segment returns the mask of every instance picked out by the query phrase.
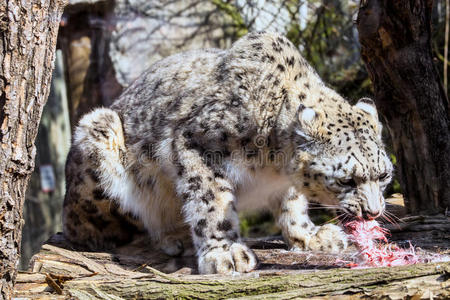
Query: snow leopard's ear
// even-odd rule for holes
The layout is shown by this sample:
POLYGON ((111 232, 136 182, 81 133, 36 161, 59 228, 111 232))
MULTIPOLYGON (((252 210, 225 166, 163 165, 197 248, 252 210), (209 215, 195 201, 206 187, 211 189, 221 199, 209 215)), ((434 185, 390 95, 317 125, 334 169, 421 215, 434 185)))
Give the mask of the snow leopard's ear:
POLYGON ((295 133, 302 139, 305 141, 312 141, 315 137, 319 130, 318 126, 320 125, 320 121, 322 117, 320 113, 314 109, 306 106, 300 103, 297 113, 297 118, 298 124, 295 129, 295 133))
POLYGON ((378 136, 381 140, 382 130, 382 124, 379 122, 377 110, 376 106, 373 100, 369 98, 361 98, 357 103, 355 106, 363 111, 373 117, 374 121, 375 121, 376 127, 375 129, 378 134, 378 136))
POLYGON ((370 114, 372 116, 378 121, 378 117, 377 110, 376 106, 373 100, 369 98, 360 98, 355 106, 360 109, 366 113, 370 114))

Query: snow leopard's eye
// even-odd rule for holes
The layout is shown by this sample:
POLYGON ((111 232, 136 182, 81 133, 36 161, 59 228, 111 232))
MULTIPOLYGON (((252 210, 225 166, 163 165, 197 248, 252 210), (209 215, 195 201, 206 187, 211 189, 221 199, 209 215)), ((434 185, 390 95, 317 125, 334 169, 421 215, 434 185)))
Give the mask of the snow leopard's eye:
POLYGON ((336 180, 337 185, 348 188, 348 187, 353 188, 355 188, 357 186, 356 181, 352 178, 341 178, 336 180))
POLYGON ((390 177, 389 173, 383 173, 379 176, 378 180, 379 178, 379 181, 385 181, 389 179, 390 177))

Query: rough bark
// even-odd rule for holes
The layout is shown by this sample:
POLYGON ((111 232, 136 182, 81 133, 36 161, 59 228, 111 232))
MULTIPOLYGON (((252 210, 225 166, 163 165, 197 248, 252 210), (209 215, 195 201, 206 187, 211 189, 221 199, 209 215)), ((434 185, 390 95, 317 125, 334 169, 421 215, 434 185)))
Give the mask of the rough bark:
POLYGON ((59 22, 65 0, 20 1, 14 0, 0 1, 0 150, 0 299, 9 299, 12 294, 12 289, 15 279, 20 250, 21 232, 23 223, 22 212, 27 184, 34 167, 35 148, 34 143, 43 107, 49 92, 59 22))
POLYGON ((392 139, 394 151, 399 163, 397 168, 400 174, 402 188, 406 198, 407 206, 412 213, 434 212, 443 211, 450 206, 450 131, 449 104, 438 73, 434 68, 431 47, 431 22, 432 0, 417 0, 413 1, 401 0, 367 0, 361 2, 357 22, 361 47, 361 54, 373 83, 377 106, 387 123, 392 139))
POLYGON ((64 292, 79 299, 225 299, 234 298, 257 299, 291 299, 301 297, 308 297, 330 295, 339 295, 341 300, 347 295, 348 299, 362 298, 364 296, 373 298, 396 294, 397 299, 407 298, 418 299, 426 292, 438 299, 446 299, 450 294, 448 290, 448 283, 442 287, 440 280, 447 276, 450 271, 450 263, 426 265, 358 270, 338 269, 305 274, 264 276, 259 278, 252 278, 252 276, 240 276, 233 278, 218 278, 203 276, 193 276, 188 279, 181 279, 175 276, 144 275, 136 279, 112 277, 78 279, 67 283, 64 287, 64 292), (428 285, 425 289, 423 284, 428 285), (408 285, 408 289, 403 289, 408 285))
MULTIPOLYGON (((450 263, 444 253, 440 257, 448 262, 414 265, 403 267, 360 269, 354 270, 337 267, 337 259, 350 259, 354 254, 354 250, 335 255, 318 252, 293 252, 285 251, 285 244, 278 240, 250 240, 246 243, 254 249, 260 261, 258 269, 250 273, 234 276, 204 275, 195 275, 195 259, 191 257, 171 258, 139 243, 122 248, 116 253, 93 253, 71 251, 72 246, 65 241, 61 235, 55 235, 32 260, 30 272, 19 274, 15 297, 36 299, 47 296, 53 299, 65 299, 71 296, 80 299, 223 299, 228 298, 263 299, 289 299, 303 297, 318 297, 342 299, 369 298, 410 299, 447 299, 450 295, 450 263)), ((432 252, 422 251, 419 255, 437 255, 432 252)), ((442 248, 449 248, 448 241, 442 248)), ((449 224, 448 218, 444 223, 449 224)))

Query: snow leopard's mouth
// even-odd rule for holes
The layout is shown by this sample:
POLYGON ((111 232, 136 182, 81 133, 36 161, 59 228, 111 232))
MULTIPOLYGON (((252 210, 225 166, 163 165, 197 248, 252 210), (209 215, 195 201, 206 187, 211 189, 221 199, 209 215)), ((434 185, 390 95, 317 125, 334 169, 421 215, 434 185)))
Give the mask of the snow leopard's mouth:
POLYGON ((384 214, 384 207, 385 206, 381 205, 376 209, 369 210, 365 209, 365 205, 367 208, 367 203, 366 205, 358 203, 354 203, 344 202, 346 203, 341 203, 340 208, 342 212, 343 217, 345 217, 347 221, 354 220, 368 220, 366 221, 374 220, 380 217, 384 214))

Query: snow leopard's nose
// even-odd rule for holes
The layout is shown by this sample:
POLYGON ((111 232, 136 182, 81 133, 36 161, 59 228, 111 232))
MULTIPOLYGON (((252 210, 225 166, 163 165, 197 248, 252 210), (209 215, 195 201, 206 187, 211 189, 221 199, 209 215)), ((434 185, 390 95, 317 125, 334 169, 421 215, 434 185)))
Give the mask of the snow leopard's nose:
POLYGON ((380 206, 362 205, 361 208, 361 214, 364 220, 373 220, 381 216, 383 212, 383 208, 380 204, 380 206))
POLYGON ((362 200, 361 207, 361 213, 363 218, 367 220, 377 219, 383 212, 383 204, 384 200, 379 187, 376 182, 368 182, 360 185, 360 196, 362 200))
POLYGON ((378 211, 362 211, 362 217, 366 220, 373 220, 379 217, 382 214, 378 211))

